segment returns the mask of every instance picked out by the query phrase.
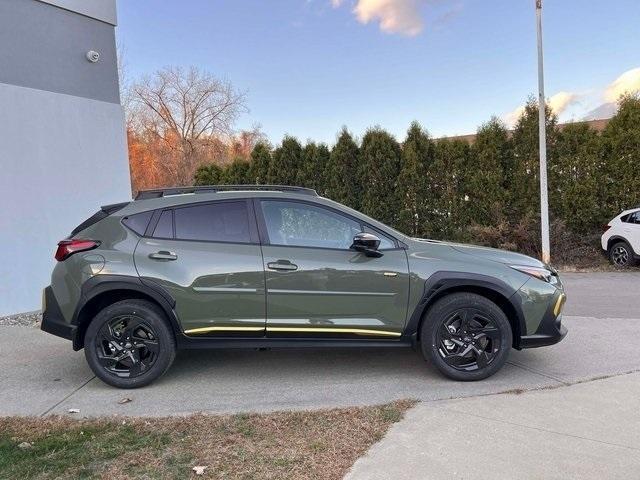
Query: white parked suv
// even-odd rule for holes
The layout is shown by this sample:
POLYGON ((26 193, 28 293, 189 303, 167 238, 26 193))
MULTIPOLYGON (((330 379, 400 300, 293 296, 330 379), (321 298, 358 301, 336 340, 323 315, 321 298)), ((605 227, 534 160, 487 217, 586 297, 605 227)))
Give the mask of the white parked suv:
POLYGON ((615 266, 622 267, 632 266, 640 261, 640 208, 634 208, 636 209, 626 210, 612 220, 605 226, 605 230, 601 238, 601 245, 610 260, 615 266))

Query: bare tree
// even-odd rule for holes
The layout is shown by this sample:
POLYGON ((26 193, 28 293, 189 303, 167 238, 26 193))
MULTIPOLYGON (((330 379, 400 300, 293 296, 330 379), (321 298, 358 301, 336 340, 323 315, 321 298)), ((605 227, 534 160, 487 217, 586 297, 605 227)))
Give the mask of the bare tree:
POLYGON ((267 138, 265 134, 262 130, 260 124, 255 124, 248 130, 242 130, 233 137, 230 142, 230 147, 232 158, 241 158, 248 160, 254 147, 261 142, 266 142, 267 138))
POLYGON ((239 115, 247 110, 245 103, 245 94, 234 89, 230 82, 221 80, 209 73, 194 67, 183 69, 179 67, 166 67, 130 86, 133 101, 128 114, 131 128, 140 132, 150 133, 161 139, 177 158, 177 162, 167 162, 166 167, 175 171, 172 176, 179 183, 189 183, 196 168, 208 155, 206 150, 219 144, 221 140, 231 138, 234 132, 233 127, 239 115))

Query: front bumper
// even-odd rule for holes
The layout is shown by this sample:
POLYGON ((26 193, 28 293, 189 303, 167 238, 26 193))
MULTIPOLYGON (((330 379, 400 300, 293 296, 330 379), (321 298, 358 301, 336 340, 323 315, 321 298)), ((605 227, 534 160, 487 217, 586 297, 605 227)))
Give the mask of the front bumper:
POLYGON ((562 309, 566 300, 566 296, 563 291, 559 291, 552 301, 543 318, 536 332, 531 335, 522 336, 519 343, 519 348, 533 348, 551 345, 558 343, 567 335, 568 331, 566 327, 562 324, 562 309))
POLYGON ((41 325, 41 330, 59 337, 74 341, 77 327, 66 322, 62 314, 59 306, 51 287, 49 286, 45 288, 43 295, 43 313, 41 325))

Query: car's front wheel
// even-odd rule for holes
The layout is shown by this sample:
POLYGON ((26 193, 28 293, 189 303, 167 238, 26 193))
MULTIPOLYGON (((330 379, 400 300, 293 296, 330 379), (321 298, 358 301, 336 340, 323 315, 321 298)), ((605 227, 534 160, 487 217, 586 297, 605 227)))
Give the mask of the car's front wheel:
POLYGON ((155 304, 143 300, 134 299, 120 301, 106 307, 97 314, 88 327, 84 342, 87 362, 97 377, 108 384, 120 388, 135 388, 147 385, 165 373, 174 360, 176 350, 174 337, 162 311, 155 304))
POLYGON ((506 362, 512 343, 512 331, 506 315, 495 303, 485 297, 472 293, 461 292, 448 295, 437 301, 428 311, 421 325, 420 338, 423 355, 435 365, 440 372, 451 379, 463 381, 472 381, 484 379, 496 373, 506 362))
POLYGON ((633 252, 630 245, 627 242, 621 241, 616 243, 610 248, 609 253, 609 258, 612 264, 617 267, 624 268, 634 265, 634 261, 633 252))

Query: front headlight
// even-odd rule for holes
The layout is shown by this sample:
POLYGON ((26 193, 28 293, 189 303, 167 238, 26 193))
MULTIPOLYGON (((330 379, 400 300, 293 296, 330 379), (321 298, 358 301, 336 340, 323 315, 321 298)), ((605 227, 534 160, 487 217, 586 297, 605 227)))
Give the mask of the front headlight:
POLYGON ((525 273, 555 286, 559 284, 557 273, 553 270, 546 268, 542 267, 538 267, 515 265, 511 265, 511 268, 515 269, 521 272, 525 273))

